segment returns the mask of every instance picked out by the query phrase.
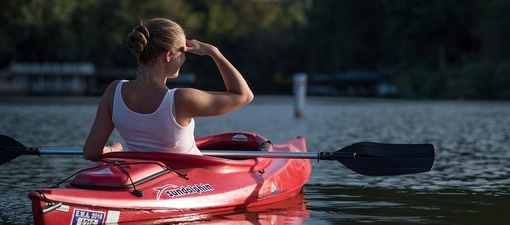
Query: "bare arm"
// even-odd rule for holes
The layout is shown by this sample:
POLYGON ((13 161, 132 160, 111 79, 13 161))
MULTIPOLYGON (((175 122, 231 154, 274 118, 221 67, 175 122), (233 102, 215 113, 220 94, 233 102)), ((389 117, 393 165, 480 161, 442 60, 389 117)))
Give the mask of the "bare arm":
POLYGON ((252 92, 247 83, 241 74, 223 55, 215 46, 194 40, 187 40, 185 51, 191 53, 202 56, 206 55, 212 58, 216 65, 223 79, 226 88, 226 92, 212 92, 189 88, 179 89, 176 93, 176 103, 180 106, 176 108, 178 120, 182 119, 187 120, 194 117, 212 116, 224 114, 235 110, 251 102, 254 97, 252 92))
POLYGON ((111 115, 113 102, 113 94, 115 87, 118 82, 113 82, 107 89, 102 97, 97 110, 96 117, 93 124, 90 132, 84 145, 83 150, 83 154, 85 159, 95 161, 99 160, 101 156, 105 153, 111 152, 111 150, 118 151, 122 149, 122 146, 118 143, 112 145, 112 149, 105 146, 114 128, 111 115))

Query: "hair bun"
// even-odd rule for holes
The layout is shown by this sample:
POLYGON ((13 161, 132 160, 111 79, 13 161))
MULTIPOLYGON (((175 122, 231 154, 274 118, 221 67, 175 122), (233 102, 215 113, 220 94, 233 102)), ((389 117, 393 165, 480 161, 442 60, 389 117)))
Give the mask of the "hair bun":
POLYGON ((126 41, 129 48, 133 50, 134 52, 139 53, 143 52, 150 38, 150 34, 147 28, 143 25, 138 25, 128 34, 127 41, 126 41))

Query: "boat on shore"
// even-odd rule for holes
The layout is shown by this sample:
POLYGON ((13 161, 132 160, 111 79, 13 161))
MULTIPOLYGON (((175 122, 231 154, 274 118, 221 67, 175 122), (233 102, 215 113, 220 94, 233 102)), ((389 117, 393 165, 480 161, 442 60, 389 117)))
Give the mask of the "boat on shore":
MULTIPOLYGON (((257 157, 238 159, 231 157, 204 156, 169 153, 116 152, 105 154, 101 161, 73 175, 70 182, 50 188, 43 188, 30 192, 27 196, 31 199, 34 224, 116 224, 139 223, 143 221, 163 221, 178 217, 188 217, 199 214, 212 214, 268 205, 288 199, 300 194, 304 184, 308 181, 311 170, 310 160, 303 158, 277 158, 257 157)), ((305 138, 299 137, 275 145, 260 135, 247 132, 231 132, 196 138, 197 147, 202 150, 210 150, 258 152, 307 152, 305 138)))

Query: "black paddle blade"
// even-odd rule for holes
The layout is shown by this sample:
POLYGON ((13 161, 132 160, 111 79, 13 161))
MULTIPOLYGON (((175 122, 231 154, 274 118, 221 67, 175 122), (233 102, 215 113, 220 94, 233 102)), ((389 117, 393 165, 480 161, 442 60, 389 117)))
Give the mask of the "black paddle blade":
POLYGON ((19 152, 8 151, 6 147, 21 147, 21 148, 25 147, 24 145, 12 138, 8 136, 4 135, 0 135, 0 165, 2 165, 20 156, 19 152))
POLYGON ((370 176, 386 176, 410 174, 425 172, 430 171, 433 165, 435 156, 433 144, 388 144, 369 142, 359 142, 343 148, 326 156, 329 159, 337 160, 350 169, 360 174, 370 176))

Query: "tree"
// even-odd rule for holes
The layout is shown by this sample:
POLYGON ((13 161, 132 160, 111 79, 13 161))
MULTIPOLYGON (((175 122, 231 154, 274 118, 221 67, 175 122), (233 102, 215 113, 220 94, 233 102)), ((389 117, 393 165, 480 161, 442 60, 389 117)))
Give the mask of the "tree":
POLYGON ((399 62, 399 66, 403 69, 421 65, 422 64, 433 69, 444 69, 449 65, 461 65, 465 59, 479 52, 479 41, 473 37, 472 32, 475 22, 473 12, 473 1, 457 0, 432 0, 428 1, 410 0, 384 0, 385 20, 385 42, 384 47, 386 55, 399 62))
POLYGON ((307 33, 309 37, 307 49, 311 54, 311 64, 309 69, 312 71, 326 73, 338 73, 346 70, 373 69, 382 58, 380 47, 383 34, 383 22, 384 22, 381 2, 369 0, 351 1, 323 0, 325 1, 314 1, 312 8, 309 13, 310 23, 307 33))

